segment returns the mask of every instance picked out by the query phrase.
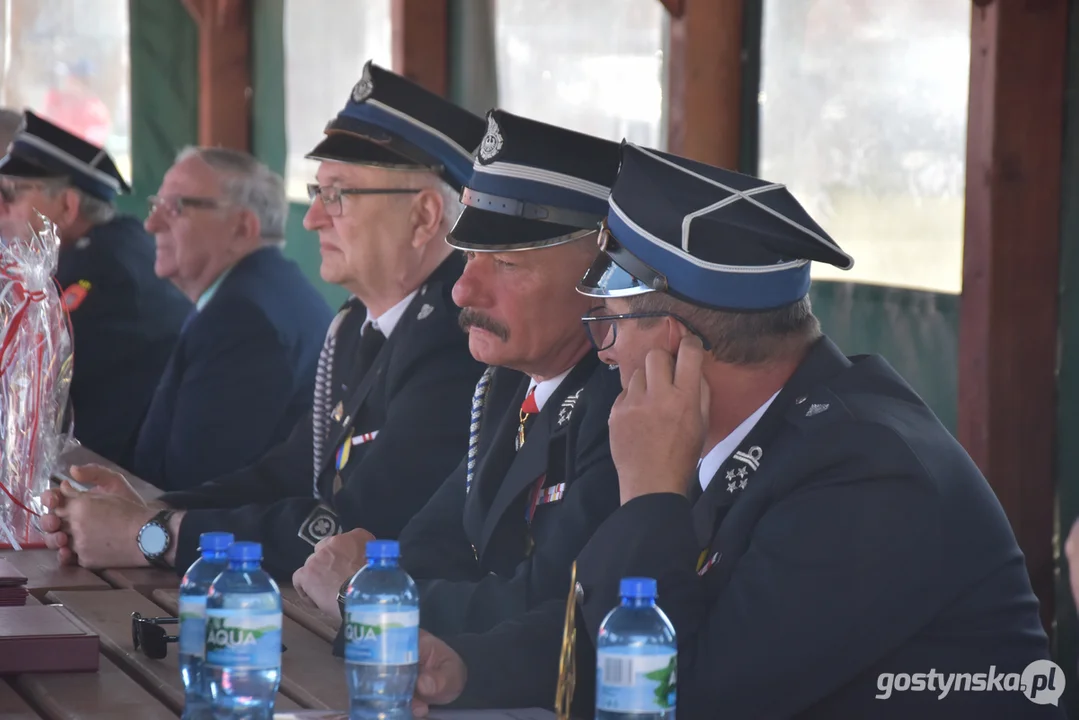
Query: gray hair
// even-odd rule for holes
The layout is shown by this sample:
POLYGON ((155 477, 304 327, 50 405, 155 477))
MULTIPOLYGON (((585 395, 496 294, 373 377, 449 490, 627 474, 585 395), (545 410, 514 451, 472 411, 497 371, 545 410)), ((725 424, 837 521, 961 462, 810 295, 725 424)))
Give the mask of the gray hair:
MULTIPOLYGON (((688 303, 665 293, 655 292, 629 297, 632 312, 650 311, 672 313, 681 317, 712 344, 711 354, 719 361, 735 365, 754 365, 790 359, 822 335, 819 321, 813 313, 808 294, 796 302, 777 309, 758 312, 735 312, 710 309, 688 303)), ((640 321, 646 324, 658 322, 658 319, 647 318, 640 321)))
POLYGON ((78 199, 78 219, 92 227, 106 223, 115 217, 116 209, 113 203, 96 197, 71 184, 69 178, 42 178, 38 180, 43 186, 45 191, 50 197, 54 197, 67 190, 73 191, 78 199))
POLYGON ((447 235, 462 213, 465 206, 460 202, 460 193, 452 188, 448 183, 433 172, 428 170, 419 171, 410 169, 387 168, 393 172, 403 175, 405 179, 401 186, 416 189, 435 189, 443 200, 442 221, 444 230, 447 235))
POLYGON ((283 178, 248 153, 224 148, 187 147, 177 155, 177 163, 192 157, 197 157, 217 172, 220 179, 224 195, 231 202, 251 211, 259 220, 262 239, 267 244, 284 245, 285 227, 288 215, 288 203, 283 178))

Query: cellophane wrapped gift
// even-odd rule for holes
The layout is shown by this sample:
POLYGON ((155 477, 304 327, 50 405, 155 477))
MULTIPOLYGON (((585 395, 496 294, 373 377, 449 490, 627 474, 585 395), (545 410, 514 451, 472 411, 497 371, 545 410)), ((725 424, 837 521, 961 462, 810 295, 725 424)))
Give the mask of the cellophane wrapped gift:
POLYGON ((44 547, 44 537, 36 520, 43 512, 38 496, 49 487, 51 472, 68 440, 62 426, 71 381, 73 357, 71 328, 53 277, 58 262, 59 242, 55 227, 40 215, 43 230, 27 233, 28 238, 0 238, 0 548, 44 547))

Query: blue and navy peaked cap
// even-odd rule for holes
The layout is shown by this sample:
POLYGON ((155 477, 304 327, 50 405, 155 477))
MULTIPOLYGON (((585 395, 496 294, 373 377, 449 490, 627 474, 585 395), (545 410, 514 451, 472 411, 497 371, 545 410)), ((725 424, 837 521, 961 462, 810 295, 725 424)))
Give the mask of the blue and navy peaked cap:
POLYGON ((810 288, 810 261, 824 262, 848 270, 854 263, 782 185, 623 142, 621 166, 610 199, 606 227, 600 237, 601 254, 577 287, 583 294, 600 297, 624 297, 659 290, 695 305, 722 310, 747 312, 772 310, 801 300, 810 288))
POLYGON ((105 150, 67 131, 30 111, 25 111, 21 127, 14 137, 6 155, 0 161, 0 175, 31 178, 66 178, 71 184, 89 195, 107 202, 112 202, 118 193, 130 193, 130 188, 105 150))
POLYGON ((305 157, 344 163, 414 169, 430 169, 455 189, 459 191, 471 174, 472 152, 483 137, 485 125, 483 119, 401 76, 380 67, 368 60, 342 111, 325 126, 325 138, 305 157))
POLYGON ((471 175, 460 197, 465 208, 447 240, 455 248, 477 251, 510 251, 552 246, 573 240, 595 232, 606 213, 608 198, 619 166, 619 147, 617 143, 518 116, 496 109, 487 114, 487 131, 477 149, 471 175))

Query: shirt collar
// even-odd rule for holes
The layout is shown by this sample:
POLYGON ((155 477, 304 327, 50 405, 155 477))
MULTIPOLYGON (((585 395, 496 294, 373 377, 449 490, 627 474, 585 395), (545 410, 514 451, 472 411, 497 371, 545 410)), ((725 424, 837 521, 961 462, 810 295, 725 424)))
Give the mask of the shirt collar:
POLYGON ((569 374, 573 369, 572 367, 557 376, 537 383, 534 379, 531 380, 529 388, 530 393, 534 387, 535 391, 534 399, 538 408, 541 412, 545 404, 557 389, 561 383, 569 374))
POLYGON ((373 317, 369 309, 367 312, 367 317, 361 331, 369 324, 373 325, 375 329, 379 331, 388 339, 391 334, 412 301, 419 291, 415 290, 399 302, 386 311, 377 318, 373 317))
POLYGON ((217 278, 199 297, 196 302, 196 310, 200 311, 209 303, 220 287, 226 277, 230 272, 233 267, 229 266, 217 278))
POLYGON ((714 475, 754 427, 778 395, 778 390, 760 407, 703 457, 698 467, 698 479, 702 490, 706 490, 714 475))

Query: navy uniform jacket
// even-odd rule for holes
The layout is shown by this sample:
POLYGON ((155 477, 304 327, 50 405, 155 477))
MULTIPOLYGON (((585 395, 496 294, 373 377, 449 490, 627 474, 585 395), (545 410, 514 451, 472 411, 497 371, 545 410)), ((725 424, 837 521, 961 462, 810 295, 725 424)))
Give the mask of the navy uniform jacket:
POLYGON ((319 365, 323 381, 329 376, 330 399, 317 401, 315 410, 296 426, 289 438, 250 467, 185 492, 165 494, 161 499, 170 506, 189 510, 181 523, 176 566, 180 574, 196 559, 200 533, 215 530, 231 531, 239 539, 263 542, 264 567, 278 579, 288 582, 319 540, 341 531, 364 528, 381 538, 395 539, 466 453, 471 395, 483 368, 471 356, 449 294, 464 265, 460 254, 454 254, 440 266, 420 289, 366 373, 357 367, 356 356, 366 312, 357 300, 350 301, 332 322, 326 348, 333 348, 319 365), (338 471, 340 448, 349 441, 348 459, 338 471), (313 426, 320 437, 316 456, 313 426))
POLYGON ((73 377, 70 392, 75 436, 83 445, 121 466, 129 466, 140 425, 192 304, 169 282, 154 275, 155 244, 139 222, 130 216, 118 216, 94 228, 83 238, 61 247, 56 275, 74 332, 73 377))
POLYGON ((165 490, 186 489, 248 465, 285 439, 310 406, 319 352, 333 312, 295 264, 274 247, 264 247, 243 258, 229 271, 207 304, 187 321, 179 343, 169 361, 139 435, 132 467, 135 474, 165 490))
MULTIPOLYGON (((907 384, 879 356, 845 358, 828 339, 820 340, 742 444, 723 465, 695 505, 679 494, 642 495, 621 507, 597 531, 578 559, 577 689, 574 715, 591 716, 595 676, 594 640, 602 620, 616 604, 619 578, 638 575, 659 579, 658 602, 675 626, 679 650, 677 684, 678 718, 1034 718, 1063 716, 1053 705, 1034 705, 1018 692, 927 692, 895 691, 881 700, 880 673, 1021 673, 1030 662, 1050 656, 1023 557, 998 500, 970 458, 907 384)), ((470 665, 470 693, 476 705, 492 698, 479 687, 488 672, 516 679, 495 702, 552 703, 565 602, 553 602, 523 621, 458 643, 470 665), (549 669, 543 679, 523 670, 525 661, 549 669)))
POLYGON ((520 408, 530 384, 527 375, 504 368, 493 369, 481 418, 474 479, 469 485, 464 461, 400 535, 402 562, 420 589, 422 627, 438 635, 485 631, 502 621, 522 614, 545 600, 564 596, 574 558, 599 524, 619 506, 618 479, 610 454, 607 421, 612 404, 620 391, 619 378, 590 352, 570 371, 544 405, 540 413, 526 421, 526 443, 515 452, 520 408), (534 497, 536 502, 530 526, 525 519, 534 497))

